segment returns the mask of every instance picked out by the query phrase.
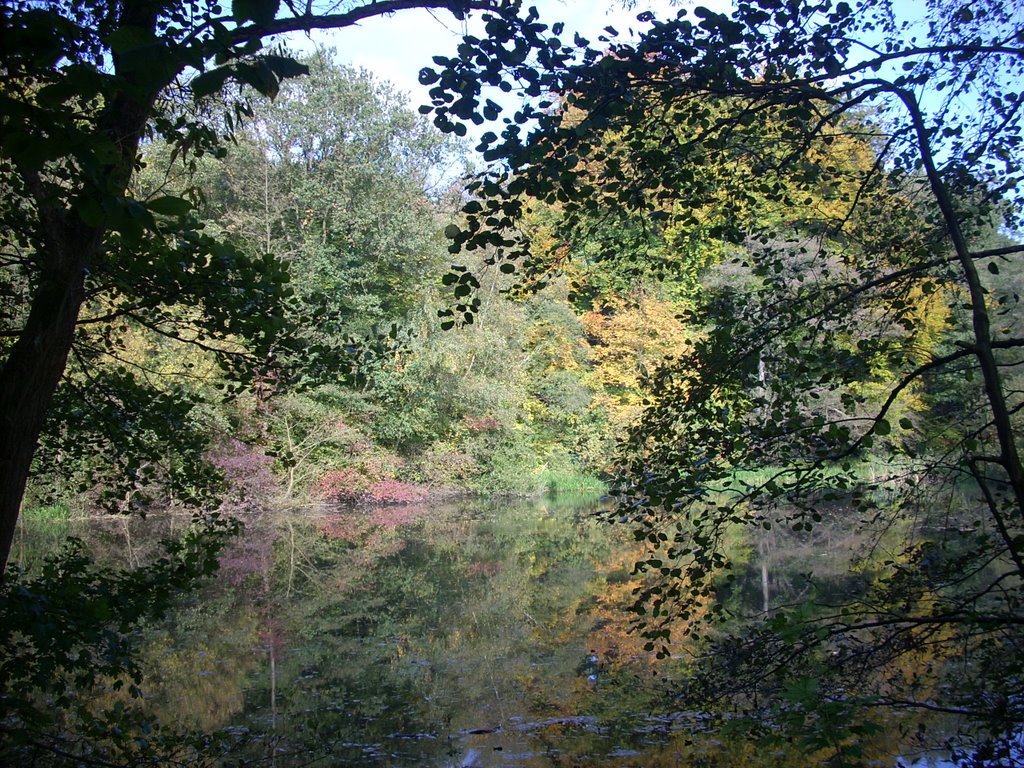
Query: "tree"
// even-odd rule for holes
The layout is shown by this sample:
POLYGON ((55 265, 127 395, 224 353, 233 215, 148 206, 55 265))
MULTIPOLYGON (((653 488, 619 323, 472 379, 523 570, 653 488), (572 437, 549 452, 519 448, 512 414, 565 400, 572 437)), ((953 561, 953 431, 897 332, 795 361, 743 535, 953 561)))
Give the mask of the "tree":
POLYGON ((138 323, 173 340, 210 347, 234 377, 245 380, 264 373, 275 346, 286 340, 286 270, 273 255, 253 259, 204 232, 193 216, 193 200, 176 195, 134 198, 129 188, 140 163, 140 147, 153 135, 170 142, 183 162, 207 153, 224 154, 224 140, 251 111, 235 86, 246 85, 265 95, 275 97, 283 79, 305 74, 305 67, 279 52, 264 52, 263 41, 281 33, 348 27, 366 18, 415 7, 446 9, 460 18, 476 10, 537 40, 534 17, 519 18, 519 0, 390 0, 336 4, 296 3, 289 0, 236 0, 227 14, 215 2, 69 1, 5 3, 3 22, 2 100, 3 262, 3 365, 0 376, 0 565, 5 565, 36 446, 62 377, 84 329, 96 329, 99 342, 117 341, 123 322, 138 323), (214 107, 218 93, 228 93, 222 115, 214 107))
MULTIPOLYGON (((492 247, 507 271, 529 251, 519 224, 534 199, 562 206, 566 241, 578 222, 607 210, 647 217, 651 227, 690 231, 731 246, 744 281, 710 293, 693 319, 705 332, 655 376, 650 406, 626 446, 623 467, 626 496, 616 516, 633 524, 653 550, 638 566, 637 624, 656 651, 680 616, 716 663, 695 671, 687 689, 750 713, 754 732, 796 735, 809 746, 854 755, 876 712, 953 714, 967 724, 949 743, 1003 758, 1024 721, 1020 635, 1024 545, 1024 474, 1017 445, 1022 393, 1007 375, 1023 361, 1012 315, 1018 299, 1000 278, 1001 264, 1023 250, 1013 243, 990 247, 993 225, 1011 233, 1020 224, 1021 120, 1024 31, 1012 3, 929 3, 919 28, 897 18, 887 0, 852 3, 746 0, 729 17, 703 8, 652 24, 635 45, 602 38, 603 50, 549 40, 548 71, 534 72, 489 40, 476 42, 422 77, 435 85, 435 121, 451 129, 446 93, 489 85, 512 89, 519 78, 535 101, 480 142, 487 158, 501 162, 477 178, 452 250, 492 247), (871 535, 862 564, 870 584, 857 595, 770 612, 759 626, 723 637, 715 593, 729 576, 728 536, 781 524, 803 533, 836 507, 871 535), (942 411, 910 408, 908 396, 926 399, 953 392, 959 407, 942 411), (703 214, 710 200, 716 216, 710 229, 703 214), (851 148, 869 163, 850 163, 851 148), (963 652, 969 666, 952 663, 963 652)), ((473 309, 457 292, 450 323, 473 309)))
POLYGON ((273 104, 266 105, 238 135, 238 146, 216 175, 207 180, 208 218, 218 221, 232 237, 245 243, 247 248, 276 253, 290 264, 298 300, 318 306, 318 334, 334 325, 336 338, 367 334, 373 326, 386 327, 420 304, 427 279, 447 262, 437 263, 445 248, 439 242, 444 195, 460 169, 464 147, 442 135, 404 104, 404 95, 366 73, 337 64, 334 52, 321 49, 300 61, 310 68, 310 75, 286 84, 273 104))

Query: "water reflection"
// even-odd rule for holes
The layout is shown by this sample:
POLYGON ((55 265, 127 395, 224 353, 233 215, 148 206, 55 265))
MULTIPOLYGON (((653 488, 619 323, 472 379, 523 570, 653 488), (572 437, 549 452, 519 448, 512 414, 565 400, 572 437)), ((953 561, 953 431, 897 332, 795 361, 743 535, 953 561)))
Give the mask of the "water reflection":
POLYGON ((248 758, 268 758, 278 766, 300 765, 316 757, 338 765, 526 766, 555 765, 633 765, 677 728, 660 710, 667 700, 651 656, 627 630, 628 573, 636 554, 628 531, 597 524, 594 504, 506 501, 433 507, 417 506, 307 513, 251 530, 226 559, 220 585, 163 629, 146 645, 155 688, 149 699, 164 718, 231 730, 248 758))
MULTIPOLYGON (((704 712, 681 711, 672 687, 688 655, 658 662, 629 628, 630 572, 639 552, 628 527, 597 523, 595 502, 502 501, 350 510, 312 510, 253 522, 225 558, 215 585, 180 608, 171 622, 149 629, 142 646, 147 671, 146 702, 160 721, 224 732, 230 745, 225 765, 319 765, 478 767, 517 766, 800 766, 812 761, 784 744, 770 754, 759 754, 742 738, 728 744, 703 735, 711 718, 704 712)), ((842 527, 823 525, 808 535, 764 531, 734 543, 742 577, 718 594, 736 615, 763 617, 782 604, 804 600, 814 570, 814 588, 829 600, 863 589, 864 572, 851 567, 855 543, 839 538, 842 527)), ((129 566, 147 557, 167 527, 121 520, 90 524, 87 536, 108 558, 129 566)), ((875 754, 899 754, 895 742, 875 754)), ((22 540, 24 557, 34 548, 29 537, 22 540)))
POLYGON ((389 765, 549 765, 561 755, 616 759, 627 746, 592 711, 595 688, 613 684, 623 669, 650 662, 644 655, 618 661, 614 635, 622 632, 609 617, 621 607, 607 604, 607 576, 616 557, 631 561, 614 538, 621 534, 593 523, 589 507, 510 503, 432 509, 407 507, 337 514, 293 524, 286 540, 278 542, 261 607, 267 618, 267 655, 273 674, 248 681, 244 722, 256 730, 274 727, 280 756, 330 755, 342 763, 389 765))

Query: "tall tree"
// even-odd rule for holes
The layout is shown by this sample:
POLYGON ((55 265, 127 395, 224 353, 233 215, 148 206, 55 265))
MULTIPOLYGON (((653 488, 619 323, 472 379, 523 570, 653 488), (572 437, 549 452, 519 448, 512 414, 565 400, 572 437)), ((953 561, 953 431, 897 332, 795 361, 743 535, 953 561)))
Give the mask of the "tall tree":
POLYGON ((232 336, 249 340, 242 353, 220 351, 241 375, 250 375, 285 328, 280 309, 285 273, 273 256, 254 261, 202 232, 191 217, 192 202, 172 195, 136 200, 128 190, 140 163, 139 146, 149 134, 172 141, 181 157, 224 152, 223 139, 247 111, 237 99, 222 116, 204 114, 203 97, 245 84, 273 98, 282 79, 305 74, 305 68, 288 57, 263 51, 263 41, 285 32, 346 28, 364 19, 410 8, 438 8, 462 17, 477 11, 540 42, 534 17, 519 18, 520 0, 389 0, 319 4, 276 0, 236 0, 226 14, 218 3, 188 0, 58 0, 5 3, 0 29, 3 85, 0 136, 4 193, 2 212, 3 318, 0 379, 0 568, 6 561, 39 434, 83 322, 117 334, 116 320, 129 315, 168 335, 195 343, 232 336), (177 302, 198 306, 185 329, 164 310, 177 302), (215 288, 226 273, 230 289, 215 288), (261 284, 254 293, 249 290, 253 277, 261 284))
POLYGON ((292 266, 293 285, 301 302, 323 304, 316 326, 326 331, 333 317, 336 335, 366 333, 371 327, 398 320, 421 301, 427 278, 448 263, 438 260, 444 249, 438 238, 442 225, 440 204, 463 170, 464 147, 437 132, 428 122, 405 105, 403 95, 365 72, 338 65, 332 51, 320 50, 300 61, 311 68, 309 76, 287 83, 274 103, 265 106, 237 137, 238 145, 216 178, 208 180, 209 218, 219 221, 231 236, 245 241, 249 250, 277 253, 292 266))

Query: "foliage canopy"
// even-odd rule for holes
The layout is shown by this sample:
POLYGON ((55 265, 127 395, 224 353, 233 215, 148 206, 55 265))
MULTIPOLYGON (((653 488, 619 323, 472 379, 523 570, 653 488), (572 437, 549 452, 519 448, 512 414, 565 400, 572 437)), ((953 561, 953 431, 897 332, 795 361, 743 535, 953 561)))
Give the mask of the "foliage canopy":
MULTIPOLYGON (((630 221, 663 242, 675 231, 718 243, 691 324, 705 329, 651 377, 650 404, 627 442, 622 461, 624 499, 615 515, 650 544, 634 609, 651 649, 665 652, 673 625, 707 647, 709 661, 687 686, 698 702, 720 697, 748 716, 755 732, 784 734, 852 756, 875 711, 958 713, 973 725, 953 744, 977 744, 981 754, 1005 754, 1024 720, 1018 691, 1023 681, 1020 607, 1024 560, 1024 476, 1018 443, 1021 390, 1016 373, 1024 340, 1014 319, 1017 245, 1003 237, 1020 224, 1022 35, 1016 4, 930 2, 920 21, 901 21, 886 0, 852 3, 750 0, 728 16, 701 7, 652 24, 635 43, 616 43, 612 29, 597 48, 552 38, 544 72, 519 63, 513 46, 475 40, 421 79, 433 84, 435 122, 450 130, 452 93, 525 82, 530 104, 480 141, 493 166, 477 177, 451 252, 488 249, 494 262, 534 284, 562 264, 531 256, 527 212, 539 203, 559 207, 561 218, 551 237, 569 244, 600 222, 630 221), (730 535, 781 526, 808 533, 824 515, 842 514, 867 537, 856 568, 868 578, 865 589, 836 597, 809 565, 808 590, 830 597, 766 611, 757 630, 723 634, 727 602, 713 599, 731 580, 730 535), (953 649, 971 659, 967 670, 953 662, 953 649)), ((474 311, 463 290, 446 316, 453 324, 474 311)), ((462 117, 489 118, 484 101, 462 117)), ((610 238, 607 258, 614 260, 622 239, 610 238)))
MULTIPOLYGON (((693 667, 682 694, 735 709, 729 725, 857 759, 858 737, 878 726, 876 712, 956 714, 967 726, 950 743, 980 758, 1006 756, 1024 721, 1021 591, 1024 574, 1024 474, 1019 453, 1021 328, 1016 316, 1019 247, 1006 236, 1020 226, 1022 37, 1018 8, 1011 2, 929 2, 920 26, 897 21, 889 0, 742 0, 731 16, 700 8, 651 24, 636 43, 565 41, 517 2, 389 0, 317 7, 276 0, 236 0, 227 14, 211 2, 14 2, 2 22, 0 262, 0 561, 6 562, 30 467, 47 418, 56 426, 46 436, 65 451, 98 448, 117 460, 119 440, 130 439, 131 457, 120 466, 127 500, 158 478, 182 501, 203 504, 202 436, 188 426, 189 391, 156 391, 135 375, 127 348, 141 332, 202 349, 216 359, 231 387, 285 383, 317 347, 335 345, 343 329, 410 309, 418 265, 372 260, 402 244, 366 225, 376 211, 349 203, 394 197, 379 177, 342 176, 317 138, 272 110, 264 125, 282 141, 261 146, 240 127, 254 116, 241 87, 274 97, 307 67, 261 42, 279 32, 348 26, 363 18, 413 6, 487 12, 484 37, 467 36, 456 55, 422 71, 436 126, 459 136, 502 115, 484 87, 523 92, 528 105, 479 140, 490 167, 471 181, 462 224, 449 227, 452 254, 475 253, 443 279, 455 298, 441 325, 488 324, 468 361, 440 342, 406 368, 400 344, 383 346, 364 382, 387 403, 410 399, 418 382, 502 367, 478 291, 516 274, 524 291, 568 277, 570 298, 603 351, 595 376, 618 389, 620 410, 646 406, 623 448, 621 519, 651 548, 637 565, 636 624, 652 651, 666 653, 671 633, 681 631, 709 663, 693 667), (755 627, 731 622, 732 540, 784 527, 807 537, 825 517, 846 519, 859 536, 848 580, 809 570, 801 606, 764 605, 755 627), (241 248, 260 234, 242 215, 217 235, 199 221, 200 190, 172 194, 141 172, 145 148, 165 147, 172 160, 196 169, 204 156, 222 156, 229 136, 264 162, 274 151, 326 172, 316 190, 284 163, 273 169, 280 194, 271 201, 271 162, 263 170, 264 249, 241 248), (617 324, 642 311, 656 318, 674 355, 659 368, 629 376, 620 351, 656 348, 617 324), (655 275, 690 309, 684 334, 661 298, 628 290, 655 275), (335 313, 329 326, 303 336, 297 314, 320 299, 335 313), (304 229, 305 214, 323 202, 350 216, 318 213, 319 239, 304 229), (358 236, 360 263, 351 270, 331 258, 358 236), (97 361, 123 358, 125 364, 101 370, 97 361), (304 268, 292 286, 288 261, 304 268)), ((522 388, 544 443, 582 417, 590 394, 580 383, 576 316, 533 303, 522 388)), ((416 397, 413 409, 377 421, 378 436, 395 448, 445 436, 461 420, 482 452, 511 456, 523 448, 451 394, 416 397)), ((137 594, 137 584, 96 577, 74 552, 67 587, 101 613, 105 594, 137 594)), ((307 443, 292 427, 321 405, 280 412, 290 451, 307 443)), ((151 571, 173 587, 194 582, 192 570, 151 571)), ((474 403, 506 400, 475 379, 474 403)), ((921 733, 924 747, 947 737, 921 733)))

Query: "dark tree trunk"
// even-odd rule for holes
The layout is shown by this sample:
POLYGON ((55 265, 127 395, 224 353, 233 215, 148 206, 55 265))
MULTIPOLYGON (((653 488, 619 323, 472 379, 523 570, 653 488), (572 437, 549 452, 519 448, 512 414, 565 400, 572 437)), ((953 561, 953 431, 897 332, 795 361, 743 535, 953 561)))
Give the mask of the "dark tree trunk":
MULTIPOLYGON (((39 283, 32 293, 27 320, 0 371, 0 581, 4 576, 33 459, 52 399, 65 371, 85 293, 86 271, 102 259, 106 226, 88 226, 66 202, 74 198, 62 183, 52 186, 33 169, 18 169, 34 201, 39 283)), ((177 74, 168 72, 162 84, 150 81, 141 86, 134 71, 123 72, 115 55, 115 70, 125 85, 108 95, 105 108, 96 116, 96 134, 107 139, 116 150, 116 156, 98 171, 94 181, 83 175, 78 194, 118 199, 125 194, 135 168, 140 142, 157 95, 177 74)), ((129 0, 113 8, 118 26, 154 31, 161 4, 144 0, 129 0)))
POLYGON ((1012 534, 1024 521, 1024 468, 1019 451, 1006 389, 994 352, 991 326, 985 288, 980 278, 958 218, 951 195, 944 184, 933 157, 930 138, 917 97, 911 91, 896 87, 893 92, 899 97, 909 112, 920 150, 922 163, 935 199, 942 213, 948 233, 961 266, 965 286, 969 292, 974 344, 968 347, 974 355, 981 371, 992 424, 999 446, 999 453, 993 457, 969 457, 970 469, 985 499, 994 523, 1020 576, 1024 578, 1024 557, 1018 536, 1012 534), (1005 472, 1014 501, 1005 508, 997 502, 984 475, 976 470, 979 461, 999 465, 1005 472))
POLYGON ((13 346, 0 374, 0 579, 5 570, 33 457, 51 400, 64 372, 72 343, 77 319, 84 297, 84 269, 99 248, 101 236, 97 231, 84 231, 85 227, 69 226, 65 220, 54 224, 64 231, 49 232, 52 252, 47 255, 47 261, 54 265, 35 292, 25 327, 13 346))

